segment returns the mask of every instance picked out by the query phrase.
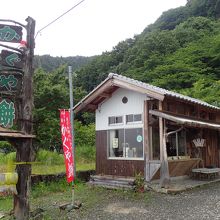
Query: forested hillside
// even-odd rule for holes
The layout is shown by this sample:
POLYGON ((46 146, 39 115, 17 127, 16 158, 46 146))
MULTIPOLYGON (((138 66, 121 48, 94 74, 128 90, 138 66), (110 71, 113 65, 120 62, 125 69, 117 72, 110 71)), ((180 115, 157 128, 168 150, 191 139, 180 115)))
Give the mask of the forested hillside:
POLYGON ((97 57, 77 72, 77 85, 80 86, 88 92, 92 90, 98 83, 106 77, 109 72, 114 72, 169 89, 177 91, 198 98, 202 99, 212 104, 220 105, 220 71, 220 0, 189 0, 186 6, 173 9, 163 13, 154 24, 149 26, 139 35, 121 42, 110 52, 103 53, 102 55, 97 57))
POLYGON ((39 68, 40 68, 47 72, 51 72, 55 70, 61 66, 62 65, 71 65, 74 71, 77 69, 78 69, 85 65, 95 57, 72 56, 70 57, 53 57, 49 55, 44 55, 42 56, 36 55, 34 59, 34 64, 36 69, 39 68))
MULTIPOLYGON (((154 24, 147 27, 141 34, 134 37, 118 43, 111 52, 106 52, 99 56, 93 57, 87 65, 88 60, 79 60, 84 66, 76 71, 74 78, 74 93, 75 103, 79 100, 101 82, 107 76, 109 72, 113 72, 127 76, 171 90, 179 92, 193 97, 201 99, 215 105, 220 106, 220 4, 220 0, 188 0, 186 6, 173 9, 163 13, 154 24)), ((59 108, 68 108, 69 103, 68 92, 68 82, 63 73, 65 72, 62 66, 54 72, 54 66, 66 63, 65 57, 62 62, 54 60, 50 60, 49 56, 44 66, 47 71, 53 70, 51 73, 46 73, 41 68, 37 70, 35 76, 35 129, 41 146, 47 146, 54 143, 58 145, 60 141, 59 122, 59 108)), ((81 131, 82 139, 77 139, 79 141, 93 133, 91 125, 87 126, 92 120, 91 116, 86 113, 77 117, 83 122, 77 124, 79 132, 81 131)), ((37 65, 43 67, 42 60, 40 64, 37 65)), ((86 143, 94 139, 85 140, 86 143)))

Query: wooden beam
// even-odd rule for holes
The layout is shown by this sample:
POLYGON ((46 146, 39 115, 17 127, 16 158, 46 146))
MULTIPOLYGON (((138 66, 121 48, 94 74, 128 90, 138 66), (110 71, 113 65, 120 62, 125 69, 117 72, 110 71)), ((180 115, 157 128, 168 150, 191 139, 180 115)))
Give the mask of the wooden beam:
POLYGON ((150 97, 154 98, 158 100, 163 101, 165 96, 158 92, 154 91, 153 90, 141 87, 127 82, 124 82, 118 79, 113 79, 113 85, 117 86, 121 88, 125 88, 126 89, 135 91, 141 93, 146 94, 150 97))
POLYGON ((98 105, 90 104, 89 103, 86 107, 92 110, 96 110, 98 107, 98 105))
POLYGON ((148 102, 150 101, 146 100, 144 102, 144 146, 146 158, 148 160, 152 159, 150 157, 149 137, 149 104, 148 102))
POLYGON ((0 133, 0 137, 11 138, 11 139, 16 138, 22 139, 23 138, 28 139, 32 138, 36 138, 36 136, 34 135, 28 134, 24 134, 20 132, 16 132, 18 133, 0 133))
MULTIPOLYGON (((160 186, 164 188, 166 188, 169 186, 170 180, 169 170, 168 163, 167 155, 166 144, 166 138, 165 123, 165 119, 164 119, 161 117, 159 117, 159 128, 160 146, 160 159, 161 163, 160 174, 160 186)), ((159 102, 159 110, 162 111, 163 109, 163 104, 160 100, 159 102)))
POLYGON ((86 96, 76 107, 75 105, 74 112, 76 113, 82 110, 89 104, 99 96, 101 96, 101 94, 102 94, 108 89, 112 86, 113 86, 112 81, 112 79, 110 79, 108 80, 98 88, 93 91, 86 96))
POLYGON ((105 98, 109 98, 113 95, 108 93, 107 93, 103 93, 98 96, 105 98))
POLYGON ((192 117, 179 115, 175 114, 169 112, 161 111, 150 110, 149 112, 154 115, 159 117, 160 118, 165 118, 176 123, 181 125, 185 125, 189 127, 204 128, 215 129, 219 130, 220 129, 220 125, 219 123, 215 123, 201 119, 199 120, 192 117))
MULTIPOLYGON (((144 120, 144 152, 145 164, 145 168, 147 169, 151 168, 149 166, 150 155, 149 136, 149 105, 148 100, 145 100, 144 103, 143 115, 144 119, 143 122, 144 120)), ((149 177, 150 172, 148 171, 146 171, 145 174, 145 179, 146 181, 150 181, 150 175, 149 177)))
MULTIPOLYGON (((160 147, 160 159, 161 163, 163 159, 163 153, 162 155, 163 149, 163 129, 164 131, 163 124, 163 118, 161 117, 159 117, 159 133, 160 147)), ((163 103, 159 102, 159 110, 162 110, 162 104, 163 103)))

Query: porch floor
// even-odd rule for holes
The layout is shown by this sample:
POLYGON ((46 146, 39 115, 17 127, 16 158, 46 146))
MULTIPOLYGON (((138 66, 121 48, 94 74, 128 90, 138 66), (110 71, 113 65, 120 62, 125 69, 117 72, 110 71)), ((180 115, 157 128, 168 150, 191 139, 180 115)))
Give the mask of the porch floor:
POLYGON ((212 183, 219 182, 220 182, 220 177, 218 177, 212 180, 199 180, 193 179, 188 176, 185 176, 181 177, 171 178, 171 182, 170 183, 169 188, 161 188, 160 185, 159 180, 156 180, 149 183, 146 183, 145 186, 146 189, 151 190, 162 193, 177 193, 195 188, 207 185, 212 183))
MULTIPOLYGON (((212 183, 219 182, 220 182, 220 176, 219 176, 214 179, 201 180, 197 179, 193 179, 188 176, 182 176, 180 177, 171 177, 171 179, 170 184, 168 188, 162 188, 161 189, 159 180, 154 180, 150 182, 146 182, 145 184, 145 188, 146 190, 150 190, 161 193, 178 193, 195 188, 207 185, 212 183)), ((108 188, 114 188, 133 189, 134 187, 134 182, 135 178, 129 177, 122 177, 106 175, 102 176, 98 175, 93 175, 90 180, 89 183, 91 185, 100 186, 108 188)))

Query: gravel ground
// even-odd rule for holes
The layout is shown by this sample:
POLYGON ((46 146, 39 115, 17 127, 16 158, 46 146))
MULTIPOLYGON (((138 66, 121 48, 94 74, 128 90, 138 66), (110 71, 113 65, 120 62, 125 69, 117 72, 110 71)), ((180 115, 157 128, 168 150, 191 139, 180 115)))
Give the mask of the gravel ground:
MULTIPOLYGON (((106 198, 106 200, 99 203, 95 204, 89 212, 82 214, 79 210, 75 210, 70 212, 63 215, 63 219, 71 219, 108 220, 129 220, 138 219, 143 220, 147 219, 156 220, 166 219, 173 220, 215 220, 220 219, 220 183, 215 183, 215 184, 181 193, 176 195, 168 194, 150 193, 150 199, 147 201, 142 199, 138 200, 131 200, 127 198, 121 197, 114 197, 106 198)), ((62 219, 60 215, 58 219, 62 219)))

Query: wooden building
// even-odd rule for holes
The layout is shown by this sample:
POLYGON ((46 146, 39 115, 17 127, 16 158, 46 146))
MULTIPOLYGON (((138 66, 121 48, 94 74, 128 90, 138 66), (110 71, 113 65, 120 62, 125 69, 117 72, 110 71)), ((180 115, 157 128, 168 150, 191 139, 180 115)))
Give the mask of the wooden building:
POLYGON ((199 100, 170 91, 135 80, 116 74, 110 73, 108 77, 74 107, 74 112, 86 111, 95 112, 96 120, 96 174, 125 177, 131 177, 140 172, 145 176, 146 182, 156 178, 160 178, 162 187, 169 182, 170 177, 188 175, 193 167, 220 167, 220 145, 219 141, 220 117, 220 108, 199 100))

